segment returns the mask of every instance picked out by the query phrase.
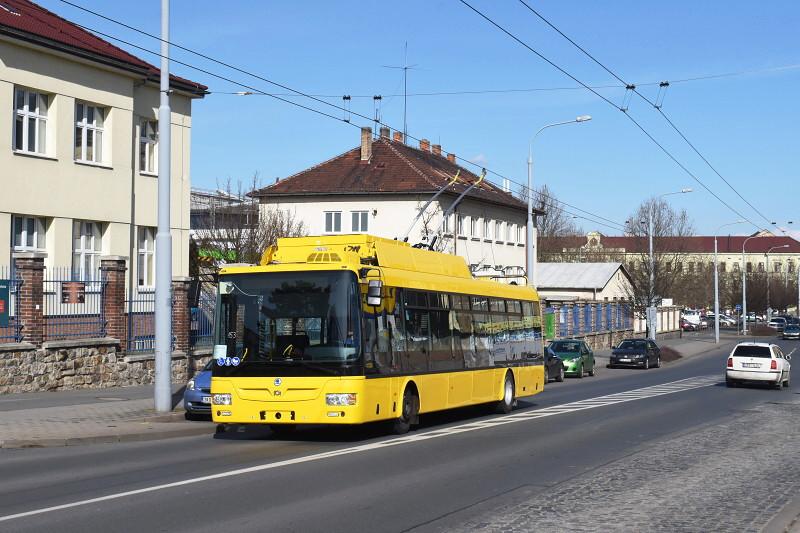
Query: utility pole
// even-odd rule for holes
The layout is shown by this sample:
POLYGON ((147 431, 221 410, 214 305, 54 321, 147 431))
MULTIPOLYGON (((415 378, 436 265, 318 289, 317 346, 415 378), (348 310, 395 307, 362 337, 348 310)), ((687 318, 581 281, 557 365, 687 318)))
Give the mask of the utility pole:
POLYGON ((720 230, 724 227, 737 224, 744 223, 744 220, 738 220, 738 221, 721 225, 715 230, 714 239, 714 303, 715 325, 714 324, 715 332, 715 343, 719 344, 719 287, 718 274, 719 270, 718 263, 718 246, 717 237, 720 230))
POLYGON ((170 132, 171 122, 169 71, 169 0, 161 0, 161 54, 159 124, 158 131, 158 223, 156 240, 155 334, 155 409, 159 412, 168 412, 172 410, 171 395, 172 318, 172 241, 170 231, 171 140, 170 132))

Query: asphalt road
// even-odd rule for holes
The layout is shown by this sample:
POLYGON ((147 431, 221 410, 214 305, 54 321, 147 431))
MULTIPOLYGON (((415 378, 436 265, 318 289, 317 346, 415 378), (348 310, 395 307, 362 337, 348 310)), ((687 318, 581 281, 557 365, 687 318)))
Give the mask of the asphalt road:
MULTIPOLYGON (((486 410, 470 409, 425 417, 422 427, 402 437, 385 436, 382 425, 351 430, 301 429, 292 440, 276 440, 267 429, 160 441, 65 448, 0 450, 0 530, 5 531, 304 531, 437 531, 491 529, 503 508, 520 515, 496 530, 530 530, 531 501, 552 511, 548 498, 570 484, 597 476, 605 480, 629 471, 641 472, 649 482, 681 483, 681 475, 647 471, 650 450, 659 450, 658 457, 668 455, 670 439, 713 437, 715 431, 728 427, 730 441, 748 433, 735 425, 737 420, 793 398, 796 387, 782 391, 754 388, 727 389, 722 383, 726 352, 717 350, 655 370, 600 369, 598 376, 547 384, 545 392, 525 402, 509 417, 484 414, 486 410), (618 471, 607 471, 610 465, 618 465, 618 471)), ((752 511, 754 523, 765 522, 779 510, 771 508, 752 511)), ((626 512, 633 513, 633 506, 623 505, 611 514, 622 530, 626 512)), ((700 440, 680 452, 682 458, 709 446, 700 440)), ((723 499, 717 504, 730 506, 727 517, 744 507, 723 499)), ((578 528, 596 530, 604 527, 588 518, 578 528)), ((592 502, 592 494, 573 494, 577 510, 583 497, 592 502)), ((800 343, 780 342, 787 354, 800 343)), ((798 426, 798 410, 791 410, 792 424, 798 426)), ((550 511, 548 523, 563 524, 550 511)), ((779 432, 764 439, 777 443, 779 432)), ((664 530, 681 528, 664 522, 664 530)))

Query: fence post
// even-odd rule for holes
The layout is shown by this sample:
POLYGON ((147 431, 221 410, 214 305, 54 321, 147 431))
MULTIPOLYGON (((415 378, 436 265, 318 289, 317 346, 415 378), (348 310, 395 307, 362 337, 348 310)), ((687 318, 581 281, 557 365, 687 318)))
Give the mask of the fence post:
POLYGON ((101 256, 101 282, 106 284, 102 293, 101 308, 101 313, 105 321, 105 335, 119 340, 120 352, 125 352, 127 348, 127 327, 125 309, 126 262, 128 258, 123 256, 101 256))
POLYGON ((173 333, 175 340, 174 350, 178 352, 188 353, 189 347, 189 340, 191 320, 191 312, 188 296, 190 284, 192 278, 188 277, 173 277, 172 286, 173 293, 172 326, 173 333))
POLYGON ((18 311, 19 321, 22 328, 22 341, 31 343, 36 346, 42 345, 44 333, 43 298, 44 264, 45 253, 37 252, 20 252, 12 255, 20 281, 17 289, 19 296, 18 300, 19 304, 18 311))

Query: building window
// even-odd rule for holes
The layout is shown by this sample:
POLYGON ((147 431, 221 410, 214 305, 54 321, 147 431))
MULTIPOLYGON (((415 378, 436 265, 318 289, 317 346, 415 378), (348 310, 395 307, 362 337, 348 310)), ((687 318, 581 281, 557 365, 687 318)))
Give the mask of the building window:
POLYGON ((82 280, 92 280, 96 279, 100 265, 101 245, 101 231, 100 224, 96 222, 80 221, 73 221, 73 256, 72 267, 73 275, 82 280))
POLYGON ((794 271, 795 267, 794 262, 790 261, 788 261, 787 266, 788 273, 794 273, 795 269, 794 271))
POLYGON ((46 131, 49 100, 47 95, 23 89, 17 88, 15 92, 15 115, 14 138, 14 149, 18 151, 42 154, 46 154, 46 131))
POLYGON ((500 221, 496 221, 495 224, 495 239, 499 240, 502 239, 502 222, 500 221))
POLYGON ((752 262, 747 262, 746 265, 746 272, 748 273, 752 273, 753 271, 753 267, 752 262))
POLYGON ((676 271, 678 272, 682 272, 682 262, 676 262, 676 271))
POLYGON ((667 272, 671 272, 672 270, 672 262, 668 261, 667 263, 666 261, 666 270, 667 272))
POLYGON ((138 246, 137 253, 138 261, 137 265, 138 269, 138 286, 141 288, 149 288, 155 286, 155 228, 145 227, 140 227, 138 230, 138 246))
POLYGON ((483 230, 483 237, 486 239, 491 239, 491 221, 488 219, 484 219, 483 230))
POLYGON ((765 271, 764 264, 763 262, 759 262, 758 265, 758 271, 759 273, 763 273, 765 271))
POLYGON ((76 116, 74 154, 75 161, 98 163, 103 162, 103 142, 105 111, 103 108, 82 103, 76 103, 76 116))
POLYGON ((740 270, 740 266, 739 262, 734 262, 733 265, 733 271, 735 272, 739 272, 740 270))
POLYGON ((39 217, 19 216, 13 216, 13 249, 18 252, 35 251, 44 251, 45 247, 45 220, 39 217))
POLYGON ((465 219, 464 215, 458 215, 457 218, 457 233, 460 237, 465 235, 465 219))
POLYGON ((449 215, 447 216, 443 216, 442 225, 442 229, 443 233, 448 234, 452 233, 451 232, 450 225, 450 217, 449 215))
POLYGON ((478 235, 477 226, 478 228, 478 222, 477 217, 472 216, 471 218, 470 216, 470 236, 473 237, 477 237, 478 235))
POLYGON ((521 225, 517 226, 517 242, 520 243, 524 243, 523 232, 523 227, 524 226, 521 225))
MULTIPOLYGON (((368 232, 368 211, 351 211, 351 218, 352 222, 351 227, 352 232, 368 232)), ((327 225, 327 219, 326 222, 327 225)))
POLYGON ((511 243, 513 242, 513 238, 516 234, 516 228, 515 224, 507 223, 506 226, 506 242, 511 243))
POLYGON ((139 155, 139 166, 140 172, 153 173, 157 173, 158 137, 158 122, 153 120, 141 120, 140 124, 139 155))
POLYGON ((719 264, 719 268, 720 272, 726 272, 726 262, 720 262, 719 264))
POLYGON ((325 233, 341 233, 341 211, 326 211, 325 214, 325 233))
POLYGON ((782 272, 782 264, 779 262, 775 262, 774 265, 774 271, 775 273, 779 273, 782 272))

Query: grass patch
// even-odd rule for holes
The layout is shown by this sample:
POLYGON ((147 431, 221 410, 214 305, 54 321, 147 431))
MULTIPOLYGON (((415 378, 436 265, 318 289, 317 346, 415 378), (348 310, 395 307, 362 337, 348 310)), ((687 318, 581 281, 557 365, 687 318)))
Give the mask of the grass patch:
POLYGON ((776 336, 776 330, 767 326, 762 324, 757 324, 759 325, 754 325, 748 328, 748 336, 776 336))
POLYGON ((662 362, 672 362, 677 360, 682 357, 680 353, 672 348, 668 347, 662 347, 660 351, 660 355, 662 362))

